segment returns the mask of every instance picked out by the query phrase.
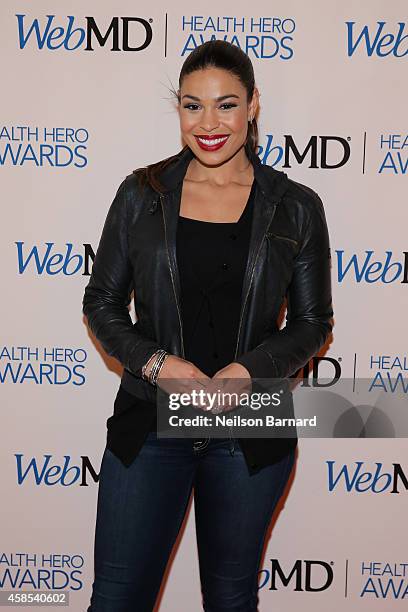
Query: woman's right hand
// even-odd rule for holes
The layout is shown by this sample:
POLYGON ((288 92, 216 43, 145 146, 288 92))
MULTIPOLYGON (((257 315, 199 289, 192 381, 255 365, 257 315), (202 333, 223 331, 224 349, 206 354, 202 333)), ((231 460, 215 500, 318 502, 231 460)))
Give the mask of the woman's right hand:
MULTIPOLYGON (((175 355, 168 355, 164 361, 157 378, 157 385, 167 393, 186 393, 190 394, 194 391, 206 390, 207 383, 212 379, 193 363, 175 355)), ((196 407, 198 408, 205 409, 205 402, 196 407)))

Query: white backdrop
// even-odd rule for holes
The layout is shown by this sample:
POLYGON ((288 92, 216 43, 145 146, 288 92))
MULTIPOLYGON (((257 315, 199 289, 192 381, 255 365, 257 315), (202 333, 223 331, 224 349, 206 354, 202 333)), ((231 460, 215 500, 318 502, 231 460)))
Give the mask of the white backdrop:
MULTIPOLYGON (((315 189, 324 202, 331 240, 335 323, 332 341, 320 366, 320 376, 332 376, 332 360, 341 367, 342 377, 403 376, 408 368, 406 353, 406 271, 404 265, 408 147, 406 118, 408 30, 406 2, 277 1, 252 3, 253 13, 248 2, 174 2, 171 15, 165 2, 104 1, 35 2, 3 0, 0 8, 1 60, 0 172, 2 209, 0 235, 3 288, 1 306, 1 536, 0 592, 63 589, 70 593, 70 610, 86 610, 93 577, 93 544, 98 475, 106 434, 106 420, 111 414, 121 372, 119 364, 107 358, 89 335, 82 316, 82 297, 106 213, 120 183, 131 170, 180 150, 177 113, 168 86, 177 86, 179 69, 189 51, 211 37, 229 39, 249 52, 261 94, 260 131, 260 159, 315 189), (118 31, 118 49, 112 50, 113 32, 103 47, 91 31, 92 50, 86 50, 91 17, 101 32, 106 32, 113 18, 118 31), (141 50, 124 50, 123 17, 144 19, 129 22, 129 47, 140 47, 150 31, 152 40, 141 50), (311 150, 299 161, 289 146, 291 139, 302 153, 310 142, 318 161, 312 165, 311 150), (326 163, 336 168, 325 168, 321 145, 328 136, 326 163)), ((260 610, 284 612, 302 608, 303 612, 405 609, 408 592, 406 538, 407 491, 400 478, 397 492, 376 485, 375 474, 393 473, 395 463, 408 474, 407 447, 404 439, 338 440, 300 440, 297 467, 265 551, 260 578, 260 610), (364 493, 353 481, 347 489, 344 476, 360 468, 368 484, 364 493), (341 476, 331 488, 328 461, 334 461, 334 476, 341 476), (287 576, 296 568, 286 585, 277 569, 287 576)), ((192 508, 162 590, 160 612, 201 610, 192 508)))

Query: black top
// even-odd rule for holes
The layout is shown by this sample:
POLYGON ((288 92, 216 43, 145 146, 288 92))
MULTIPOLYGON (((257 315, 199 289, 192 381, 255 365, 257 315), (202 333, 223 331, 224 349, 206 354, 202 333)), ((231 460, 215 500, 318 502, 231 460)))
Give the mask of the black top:
POLYGON ((177 235, 177 259, 180 272, 181 292, 181 304, 185 350, 185 356, 209 376, 232 361, 235 347, 240 312, 242 285, 248 254, 254 186, 253 182, 245 208, 237 222, 216 223, 197 220, 179 216, 179 223, 177 235))
MULTIPOLYGON (((233 360, 237 338, 240 314, 242 286, 248 255, 255 182, 253 182, 245 208, 237 222, 210 222, 179 216, 177 232, 177 264, 179 269, 181 290, 181 312, 185 353, 185 358, 192 362, 210 377, 233 360)), ((157 421, 156 417, 151 427, 151 431, 156 430, 157 421)))

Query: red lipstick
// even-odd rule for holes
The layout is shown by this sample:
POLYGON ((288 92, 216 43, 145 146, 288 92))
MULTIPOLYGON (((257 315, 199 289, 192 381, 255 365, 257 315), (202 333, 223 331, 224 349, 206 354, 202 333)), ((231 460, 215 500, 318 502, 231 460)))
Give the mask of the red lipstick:
POLYGON ((206 151, 215 151, 219 149, 224 145, 228 138, 230 134, 217 134, 213 135, 195 135, 196 141, 200 148, 206 151), (211 141, 215 141, 214 144, 211 144, 211 141))

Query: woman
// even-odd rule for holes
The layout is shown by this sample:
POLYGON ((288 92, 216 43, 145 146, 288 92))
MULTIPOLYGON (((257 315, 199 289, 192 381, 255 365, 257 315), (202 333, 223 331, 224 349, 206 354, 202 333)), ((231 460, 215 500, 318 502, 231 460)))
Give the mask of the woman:
POLYGON ((256 378, 285 378, 295 374, 324 344, 332 328, 329 237, 322 202, 315 192, 260 162, 256 150, 259 97, 250 60, 238 47, 221 40, 205 42, 186 58, 180 74, 177 95, 181 134, 186 145, 178 154, 132 173, 121 183, 106 219, 82 306, 90 328, 109 355, 116 357, 125 367, 112 415, 107 422, 107 443, 101 463, 95 536, 95 576, 89 612, 151 611, 154 607, 166 565, 194 489, 195 520, 204 611, 251 611, 257 609, 257 576, 267 527, 293 467, 296 439, 235 438, 231 433, 224 438, 159 438, 156 427, 156 401, 158 388, 188 391, 213 388, 222 382, 242 391, 256 378), (286 327, 279 330, 277 320, 286 294, 288 310, 286 327), (133 325, 127 307, 134 289, 137 322, 133 325))

